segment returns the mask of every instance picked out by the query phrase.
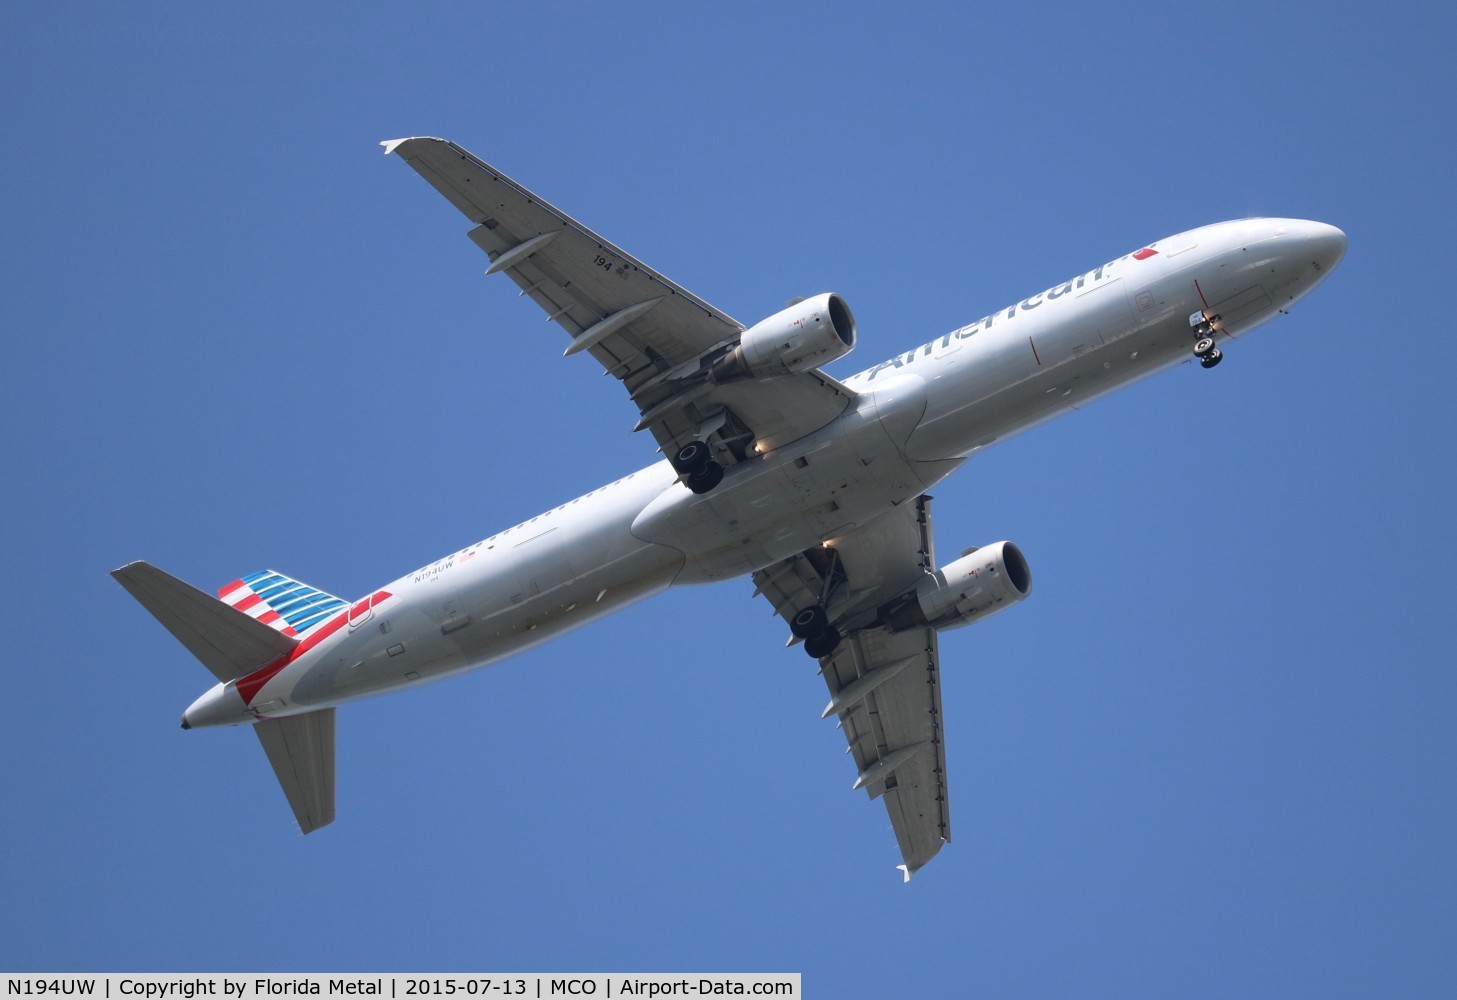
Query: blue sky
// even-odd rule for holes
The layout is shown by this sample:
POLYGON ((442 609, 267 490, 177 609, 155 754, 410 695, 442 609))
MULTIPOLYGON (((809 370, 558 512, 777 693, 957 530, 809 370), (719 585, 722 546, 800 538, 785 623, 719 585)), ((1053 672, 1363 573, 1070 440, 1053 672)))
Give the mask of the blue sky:
POLYGON ((1422 5, 1040 7, 604 4, 57 5, 20 1, 0 42, 9 153, 0 163, 5 223, 4 603, 8 617, 0 967, 19 970, 801 970, 809 996, 1432 996, 1457 979, 1451 553, 1454 454, 1445 292, 1452 283, 1452 13, 1422 5), (1233 345, 1215 372, 1186 365, 990 451, 934 492, 940 554, 1007 537, 1027 552, 1037 584, 1029 602, 941 641, 954 842, 907 888, 883 809, 860 794, 814 672, 746 581, 670 593, 493 669, 340 710, 338 823, 303 839, 250 733, 178 731, 177 715, 212 679, 106 575, 143 557, 206 589, 269 566, 347 598, 654 460, 625 398, 485 266, 454 210, 375 143, 411 133, 450 136, 729 314, 751 323, 798 295, 840 291, 861 324, 858 352, 830 369, 842 376, 1155 239, 1208 222, 1254 215, 1306 216, 1345 228, 1351 247, 1339 272, 1280 321, 1233 345))

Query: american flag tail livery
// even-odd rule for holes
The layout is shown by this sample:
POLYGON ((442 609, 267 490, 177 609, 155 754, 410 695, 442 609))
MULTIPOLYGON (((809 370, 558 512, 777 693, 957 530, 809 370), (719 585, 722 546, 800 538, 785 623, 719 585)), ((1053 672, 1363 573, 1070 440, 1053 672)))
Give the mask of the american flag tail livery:
POLYGON ((291 637, 303 635, 345 607, 347 602, 272 570, 264 570, 243 577, 219 589, 218 597, 226 604, 291 637))

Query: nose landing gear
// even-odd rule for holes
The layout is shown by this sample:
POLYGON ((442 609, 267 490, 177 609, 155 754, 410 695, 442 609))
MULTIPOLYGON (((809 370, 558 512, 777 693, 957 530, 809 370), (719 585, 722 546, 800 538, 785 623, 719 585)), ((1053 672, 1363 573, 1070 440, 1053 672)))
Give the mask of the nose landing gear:
POLYGON ((1195 339, 1193 353, 1200 361, 1201 366, 1207 369, 1217 365, 1223 360, 1222 352, 1216 347, 1213 335, 1220 316, 1210 314, 1206 311, 1197 311, 1189 317, 1191 332, 1195 339))

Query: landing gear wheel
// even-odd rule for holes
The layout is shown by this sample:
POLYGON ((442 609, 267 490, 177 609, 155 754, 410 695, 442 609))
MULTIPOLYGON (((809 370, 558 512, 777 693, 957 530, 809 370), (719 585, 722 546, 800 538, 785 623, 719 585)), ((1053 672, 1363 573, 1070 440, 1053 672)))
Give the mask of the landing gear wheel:
POLYGON ((834 626, 830 626, 821 634, 805 641, 804 646, 806 653, 813 658, 818 659, 833 653, 842 640, 842 636, 834 626))
POLYGON ((823 607, 815 605, 797 612, 790 620, 789 625, 792 634, 799 639, 806 640, 824 633, 830 626, 829 619, 823 607))
POLYGON ((1222 352, 1216 348, 1212 350, 1200 360, 1201 366, 1205 368, 1213 368, 1221 362, 1223 357, 1222 352))
POLYGON ((1215 350, 1215 343, 1213 338, 1205 336, 1197 340, 1194 346, 1193 351, 1194 355, 1202 359, 1215 350))
POLYGON ((695 494, 704 494, 710 491, 720 484, 724 477, 724 469, 718 462, 710 460, 700 471, 689 474, 686 481, 688 488, 695 494))
POLYGON ((702 473, 708 466, 712 460, 711 449, 704 441, 692 441, 680 448, 673 456, 670 463, 679 474, 691 476, 702 473))

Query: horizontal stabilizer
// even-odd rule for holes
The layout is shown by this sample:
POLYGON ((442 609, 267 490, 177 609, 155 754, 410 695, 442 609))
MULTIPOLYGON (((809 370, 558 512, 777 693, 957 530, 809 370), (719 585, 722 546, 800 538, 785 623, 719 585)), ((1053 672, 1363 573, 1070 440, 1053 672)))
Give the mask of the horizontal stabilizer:
POLYGON ((112 576, 222 682, 234 680, 269 664, 292 651, 298 641, 147 563, 139 561, 113 571, 112 576))
POLYGON ((306 834, 331 823, 335 817, 335 709, 329 708, 300 715, 262 721, 253 726, 290 804, 302 832, 306 834))

